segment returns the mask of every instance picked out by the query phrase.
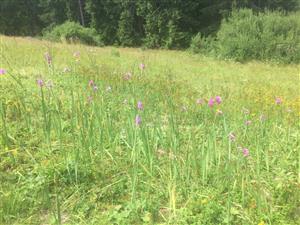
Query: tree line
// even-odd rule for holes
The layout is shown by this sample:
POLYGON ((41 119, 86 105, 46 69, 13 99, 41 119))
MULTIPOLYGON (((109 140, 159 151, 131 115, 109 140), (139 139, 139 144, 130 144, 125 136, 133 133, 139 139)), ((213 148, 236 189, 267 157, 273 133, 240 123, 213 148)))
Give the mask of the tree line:
POLYGON ((0 33, 8 35, 41 36, 43 32, 67 21, 79 22, 83 26, 95 29, 101 37, 104 44, 109 45, 115 44, 125 46, 138 46, 143 44, 151 48, 158 48, 162 47, 171 48, 182 48, 188 46, 192 37, 200 32, 203 36, 213 35, 217 32, 222 18, 226 17, 231 12, 233 8, 250 8, 256 11, 262 11, 266 9, 273 10, 294 11, 299 9, 299 0, 0 0, 0 33))

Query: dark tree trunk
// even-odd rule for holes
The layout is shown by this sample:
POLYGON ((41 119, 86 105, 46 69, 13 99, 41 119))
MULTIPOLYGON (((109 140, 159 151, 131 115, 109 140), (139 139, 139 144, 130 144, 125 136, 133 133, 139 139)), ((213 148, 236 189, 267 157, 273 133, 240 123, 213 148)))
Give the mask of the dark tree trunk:
POLYGON ((85 26, 84 17, 83 15, 82 4, 81 0, 78 0, 79 7, 81 20, 81 25, 84 26, 85 26))

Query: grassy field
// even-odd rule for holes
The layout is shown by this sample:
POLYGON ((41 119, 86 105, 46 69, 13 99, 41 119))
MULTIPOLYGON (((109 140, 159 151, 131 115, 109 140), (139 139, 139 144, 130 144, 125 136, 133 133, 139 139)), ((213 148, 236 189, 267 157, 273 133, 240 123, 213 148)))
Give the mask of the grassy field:
POLYGON ((79 45, 56 44, 29 38, 11 38, 0 36, 0 135, 0 224, 80 224, 95 225, 118 224, 122 225, 141 224, 195 224, 234 224, 259 225, 276 224, 289 225, 300 224, 300 165, 299 120, 300 116, 299 65, 276 65, 257 62, 241 63, 220 61, 180 51, 126 49, 109 47, 95 48, 79 45))

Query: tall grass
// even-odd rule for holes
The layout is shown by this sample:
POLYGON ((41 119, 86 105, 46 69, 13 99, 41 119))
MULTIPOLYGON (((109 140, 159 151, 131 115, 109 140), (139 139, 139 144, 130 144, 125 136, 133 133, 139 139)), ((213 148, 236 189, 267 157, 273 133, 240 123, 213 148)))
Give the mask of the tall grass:
POLYGON ((53 45, 46 42, 30 41, 2 37, 1 66, 8 72, 0 77, 1 102, 0 221, 5 224, 208 224, 296 224, 299 220, 299 174, 300 168, 299 139, 299 95, 296 83, 289 81, 297 76, 297 66, 283 67, 254 64, 261 71, 253 75, 253 66, 211 61, 204 58, 194 59, 188 55, 177 61, 173 57, 181 52, 139 52, 135 50, 120 50, 120 56, 111 55, 111 49, 88 48, 76 45, 53 45), (43 56, 50 46, 52 59, 50 67, 43 56), (223 102, 208 106, 208 99, 221 96, 223 102), (140 70, 139 63, 145 63, 145 68, 140 70), (136 115, 141 117, 141 122, 137 124, 136 115), (136 106, 140 100, 143 104, 143 108, 136 106), (132 74, 129 79, 125 75, 128 71, 132 74), (217 74, 215 66, 221 67, 217 74), (80 49, 80 54, 72 54, 80 49))

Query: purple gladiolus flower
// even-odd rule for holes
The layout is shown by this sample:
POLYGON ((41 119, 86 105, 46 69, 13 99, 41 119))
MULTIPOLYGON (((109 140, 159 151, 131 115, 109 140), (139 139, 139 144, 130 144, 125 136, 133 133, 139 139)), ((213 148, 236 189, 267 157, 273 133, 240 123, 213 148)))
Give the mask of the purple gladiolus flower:
POLYGON ((46 62, 47 60, 48 65, 51 65, 52 63, 52 57, 51 56, 47 51, 44 56, 45 56, 46 62))
POLYGON ((138 115, 136 115, 135 122, 135 123, 137 126, 141 125, 141 123, 142 121, 140 116, 138 115))
POLYGON ((214 103, 214 99, 212 98, 210 98, 208 102, 208 106, 211 107, 213 107, 214 103))
POLYGON ((243 148, 242 151, 244 157, 248 157, 249 155, 249 149, 245 148, 243 148))
POLYGON ((143 108, 143 105, 141 101, 138 101, 137 106, 137 107, 139 110, 143 110, 144 106, 143 108))
POLYGON ((282 103, 282 99, 278 97, 276 97, 275 102, 278 106, 279 105, 282 103))
POLYGON ((0 75, 4 75, 6 72, 6 70, 2 68, 0 68, 0 75))
POLYGON ((44 81, 42 79, 38 79, 37 81, 37 85, 42 88, 44 85, 44 81))
POLYGON ((222 100, 220 96, 216 96, 215 99, 215 100, 217 104, 221 104, 222 100))
POLYGON ((145 64, 141 63, 139 67, 140 67, 141 70, 144 70, 145 68, 145 64))

